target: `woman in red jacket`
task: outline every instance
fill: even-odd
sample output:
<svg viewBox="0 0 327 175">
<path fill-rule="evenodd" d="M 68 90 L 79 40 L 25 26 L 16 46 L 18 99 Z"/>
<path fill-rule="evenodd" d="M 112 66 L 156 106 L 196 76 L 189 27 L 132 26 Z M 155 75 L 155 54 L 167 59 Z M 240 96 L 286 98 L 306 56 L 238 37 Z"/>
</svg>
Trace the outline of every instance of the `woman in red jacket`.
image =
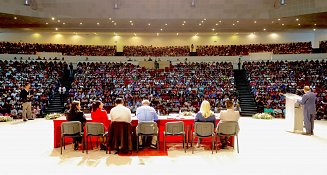
<svg viewBox="0 0 327 175">
<path fill-rule="evenodd" d="M 109 123 L 109 121 L 106 110 L 103 109 L 103 103 L 100 101 L 95 101 L 92 105 L 92 110 L 91 114 L 92 122 L 96 122 L 103 123 L 105 128 L 105 131 L 108 131 Z"/>
<path fill-rule="evenodd" d="M 95 101 L 92 105 L 92 110 L 91 114 L 92 122 L 96 122 L 103 123 L 104 125 L 105 131 L 108 131 L 109 123 L 109 121 L 106 110 L 103 110 L 103 103 L 100 101 Z M 105 144 L 101 143 L 100 146 L 101 150 L 106 150 L 107 148 L 107 146 Z"/>
</svg>

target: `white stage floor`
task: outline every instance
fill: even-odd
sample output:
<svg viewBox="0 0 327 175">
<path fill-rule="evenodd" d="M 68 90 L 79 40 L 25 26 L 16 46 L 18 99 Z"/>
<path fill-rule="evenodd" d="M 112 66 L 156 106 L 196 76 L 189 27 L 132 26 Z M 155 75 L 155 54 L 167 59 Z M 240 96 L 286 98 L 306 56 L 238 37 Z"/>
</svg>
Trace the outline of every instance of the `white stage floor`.
<svg viewBox="0 0 327 175">
<path fill-rule="evenodd" d="M 73 151 L 71 146 L 67 146 L 62 156 L 60 156 L 60 149 L 53 149 L 53 121 L 42 119 L 27 122 L 17 121 L 6 123 L 0 123 L 0 175 L 22 174 L 66 175 L 97 174 L 121 174 L 119 175 L 149 174 L 153 175 L 158 174 L 172 175 L 173 174 L 217 174 L 236 175 L 249 174 L 253 175 L 306 174 L 318 175 L 327 174 L 327 121 L 315 121 L 315 136 L 307 136 L 285 132 L 285 120 L 278 119 L 270 120 L 260 120 L 249 118 L 240 118 L 240 124 L 241 129 L 239 138 L 240 150 L 239 154 L 231 148 L 227 150 L 221 150 L 212 155 L 210 150 L 197 149 L 192 156 L 191 149 L 187 150 L 186 154 L 181 150 L 169 150 L 168 156 L 148 157 L 139 157 L 135 156 L 129 157 L 114 155 L 106 155 L 104 151 L 94 150 L 90 151 L 88 155 L 79 151 Z"/>
</svg>

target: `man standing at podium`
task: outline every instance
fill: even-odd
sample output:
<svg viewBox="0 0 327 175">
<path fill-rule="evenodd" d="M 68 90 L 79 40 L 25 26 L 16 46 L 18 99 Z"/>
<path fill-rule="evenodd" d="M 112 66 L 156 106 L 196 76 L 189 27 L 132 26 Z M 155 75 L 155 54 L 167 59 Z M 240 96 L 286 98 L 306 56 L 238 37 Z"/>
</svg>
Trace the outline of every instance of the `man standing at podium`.
<svg viewBox="0 0 327 175">
<path fill-rule="evenodd" d="M 304 123 L 304 124 L 306 131 L 306 132 L 302 134 L 306 135 L 313 135 L 314 123 L 314 119 L 316 112 L 316 103 L 315 105 L 316 100 L 316 96 L 312 91 L 311 93 L 310 88 L 309 86 L 305 86 L 304 89 L 304 94 L 301 100 L 298 100 L 298 104 L 299 103 L 304 106 L 303 107 Z"/>
</svg>

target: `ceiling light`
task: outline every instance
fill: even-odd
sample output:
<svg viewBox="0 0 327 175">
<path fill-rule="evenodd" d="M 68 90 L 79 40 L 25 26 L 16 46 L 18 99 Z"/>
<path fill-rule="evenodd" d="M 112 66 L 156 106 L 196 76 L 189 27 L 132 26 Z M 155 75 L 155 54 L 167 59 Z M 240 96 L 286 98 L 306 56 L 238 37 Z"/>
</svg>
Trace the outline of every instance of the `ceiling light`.
<svg viewBox="0 0 327 175">
<path fill-rule="evenodd" d="M 221 21 L 220 19 L 219 23 L 223 22 Z"/>
<path fill-rule="evenodd" d="M 297 21 L 299 21 L 298 17 L 296 20 Z"/>
<path fill-rule="evenodd" d="M 133 23 L 131 23 L 131 26 L 133 26 Z"/>
<path fill-rule="evenodd" d="M 232 25 L 235 26 L 234 22 Z"/>
<path fill-rule="evenodd" d="M 184 26 L 184 22 L 182 25 Z"/>
<path fill-rule="evenodd" d="M 167 24 L 166 22 L 165 26 L 169 25 Z"/>
<path fill-rule="evenodd" d="M 262 29 L 265 31 L 266 31 L 266 28 Z"/>
<path fill-rule="evenodd" d="M 186 21 L 183 21 L 183 23 L 186 23 Z"/>
<path fill-rule="evenodd" d="M 93 33 L 96 35 L 97 35 L 97 33 Z"/>
<path fill-rule="evenodd" d="M 278 21 L 282 20 L 280 19 L 279 17 Z"/>
<path fill-rule="evenodd" d="M 56 31 L 58 31 L 58 28 L 55 28 Z"/>
<path fill-rule="evenodd" d="M 160 30 L 162 31 L 164 29 L 161 28 Z"/>
<path fill-rule="evenodd" d="M 313 24 L 316 26 L 318 24 Z"/>
<path fill-rule="evenodd" d="M 216 27 L 217 26 L 220 24 L 216 23 Z"/>
<path fill-rule="evenodd" d="M 239 23 L 239 21 L 236 22 Z"/>
<path fill-rule="evenodd" d="M 84 23 L 80 22 L 80 26 L 81 25 Z"/>
<path fill-rule="evenodd" d="M 284 26 L 284 24 L 281 25 Z"/>
<path fill-rule="evenodd" d="M 112 20 L 111 22 L 113 23 L 116 22 Z"/>
<path fill-rule="evenodd" d="M 257 21 L 254 21 L 254 23 L 257 23 Z"/>
<path fill-rule="evenodd" d="M 63 22 L 63 26 L 64 25 L 67 23 Z"/>
<path fill-rule="evenodd" d="M 17 17 L 14 17 L 15 20 L 17 20 Z"/>
<path fill-rule="evenodd" d="M 48 25 L 48 22 L 46 22 L 46 25 Z"/>
<path fill-rule="evenodd" d="M 114 23 L 115 27 L 117 24 L 118 23 Z"/>
<path fill-rule="evenodd" d="M 108 19 L 111 20 L 111 18 Z"/>
<path fill-rule="evenodd" d="M 316 31 L 315 27 L 313 30 L 314 31 Z"/>
<path fill-rule="evenodd" d="M 132 23 L 132 21 L 128 21 L 131 23 Z"/>
<path fill-rule="evenodd" d="M 199 23 L 199 27 L 200 26 L 203 24 Z"/>
<path fill-rule="evenodd" d="M 98 23 L 97 21 L 97 25 L 100 25 L 99 21 Z"/>
<path fill-rule="evenodd" d="M 175 34 L 178 36 L 179 34 L 180 33 Z"/>
<path fill-rule="evenodd" d="M 212 30 L 213 31 L 215 31 L 214 27 Z"/>
<path fill-rule="evenodd" d="M 301 24 L 298 24 L 299 27 Z"/>
<path fill-rule="evenodd" d="M 159 36 L 159 33 L 157 33 L 157 36 Z"/>
<path fill-rule="evenodd" d="M 204 21 L 206 21 L 206 18 L 204 18 Z"/>
<path fill-rule="evenodd" d="M 58 23 L 60 23 L 60 20 L 57 20 Z"/>
<path fill-rule="evenodd" d="M 152 24 L 148 23 L 148 27 L 149 26 Z"/>
<path fill-rule="evenodd" d="M 55 20 L 55 18 L 53 17 L 50 19 Z"/>
<path fill-rule="evenodd" d="M 201 21 L 202 24 L 204 21 Z"/>
</svg>

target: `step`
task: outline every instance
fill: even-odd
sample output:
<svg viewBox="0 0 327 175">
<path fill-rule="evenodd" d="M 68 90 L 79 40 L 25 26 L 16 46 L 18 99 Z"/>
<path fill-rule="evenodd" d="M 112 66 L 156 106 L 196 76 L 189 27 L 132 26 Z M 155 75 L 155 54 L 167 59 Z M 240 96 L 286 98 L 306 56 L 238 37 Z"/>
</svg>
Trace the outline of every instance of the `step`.
<svg viewBox="0 0 327 175">
<path fill-rule="evenodd" d="M 257 106 L 239 106 L 243 109 L 248 110 L 257 110 Z"/>
<path fill-rule="evenodd" d="M 255 113 L 241 112 L 240 111 L 241 116 L 247 117 L 251 117 L 255 114 L 257 113 Z"/>
</svg>

